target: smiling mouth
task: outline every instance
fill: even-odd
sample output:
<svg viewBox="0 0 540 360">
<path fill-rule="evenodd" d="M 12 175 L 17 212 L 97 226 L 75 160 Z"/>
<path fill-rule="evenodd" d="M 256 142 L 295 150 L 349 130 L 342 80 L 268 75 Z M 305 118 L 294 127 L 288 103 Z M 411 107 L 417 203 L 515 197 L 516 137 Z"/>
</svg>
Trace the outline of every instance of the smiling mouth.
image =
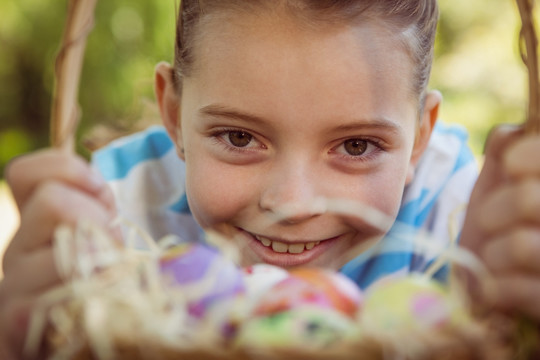
<svg viewBox="0 0 540 360">
<path fill-rule="evenodd" d="M 321 241 L 310 242 L 304 243 L 297 243 L 289 244 L 282 242 L 277 241 L 261 236 L 257 235 L 253 235 L 254 238 L 267 248 L 271 248 L 274 252 L 278 253 L 301 254 L 312 249 L 321 243 Z"/>
</svg>

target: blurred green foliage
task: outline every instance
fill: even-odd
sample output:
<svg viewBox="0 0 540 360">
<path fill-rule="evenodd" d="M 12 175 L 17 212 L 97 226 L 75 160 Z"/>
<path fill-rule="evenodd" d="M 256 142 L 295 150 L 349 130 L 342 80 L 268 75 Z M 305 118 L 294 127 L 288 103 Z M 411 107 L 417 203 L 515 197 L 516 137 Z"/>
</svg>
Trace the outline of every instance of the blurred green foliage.
<svg viewBox="0 0 540 360">
<path fill-rule="evenodd" d="M 142 116 L 147 99 L 153 99 L 153 72 L 156 63 L 161 60 L 172 61 L 175 21 L 175 0 L 156 1 L 138 0 L 106 0 L 97 2 L 95 27 L 89 37 L 81 81 L 80 100 L 82 119 L 78 131 L 79 137 L 97 124 L 104 124 L 128 126 Z M 63 31 L 68 1 L 21 0 L 1 0 L 0 5 L 0 99 L 0 174 L 9 159 L 19 154 L 47 146 L 49 142 L 49 125 L 55 61 Z"/>
<path fill-rule="evenodd" d="M 525 120 L 528 100 L 526 67 L 521 60 L 518 40 L 521 23 L 515 1 L 503 0 L 439 0 L 441 14 L 431 86 L 440 90 L 445 98 L 440 119 L 447 122 L 461 123 L 469 130 L 471 148 L 480 157 L 487 134 L 494 125 L 502 123 L 521 123 Z"/>
<path fill-rule="evenodd" d="M 518 54 L 519 17 L 515 4 L 507 0 L 440 0 L 441 15 L 431 87 L 441 90 L 445 98 L 441 115 L 442 121 L 462 123 L 470 130 L 473 150 L 480 155 L 486 134 L 493 125 L 502 122 L 520 122 L 524 119 L 526 102 L 526 72 Z M 153 100 L 153 72 L 155 64 L 161 60 L 172 61 L 173 49 L 176 0 L 149 1 L 145 0 L 98 1 L 95 27 L 89 38 L 81 82 L 80 99 L 83 115 L 78 137 L 97 125 L 104 124 L 114 127 L 129 126 L 141 118 L 153 120 L 156 114 L 145 110 Z M 66 1 L 26 0 L 1 0 L 0 5 L 0 130 L 0 175 L 8 159 L 19 154 L 46 146 L 49 138 L 49 121 L 54 62 L 65 20 Z"/>
</svg>

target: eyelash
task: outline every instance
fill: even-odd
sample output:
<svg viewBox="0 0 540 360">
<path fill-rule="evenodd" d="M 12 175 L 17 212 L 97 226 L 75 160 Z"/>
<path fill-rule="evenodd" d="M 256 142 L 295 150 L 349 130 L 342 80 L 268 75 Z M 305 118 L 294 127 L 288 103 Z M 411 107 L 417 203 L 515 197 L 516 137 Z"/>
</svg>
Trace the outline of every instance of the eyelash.
<svg viewBox="0 0 540 360">
<path fill-rule="evenodd" d="M 215 143 L 221 146 L 226 150 L 235 153 L 242 153 L 251 152 L 253 148 L 248 145 L 245 147 L 241 147 L 235 146 L 225 139 L 223 137 L 232 133 L 237 132 L 241 132 L 251 136 L 252 140 L 250 141 L 255 141 L 260 143 L 254 135 L 250 132 L 243 129 L 235 128 L 221 128 L 223 129 L 218 129 L 214 131 L 209 135 L 214 139 Z M 267 148 L 261 142 L 262 148 Z"/>
<path fill-rule="evenodd" d="M 378 139 L 368 138 L 358 136 L 360 137 L 353 137 L 342 140 L 339 144 L 331 150 L 342 159 L 346 161 L 365 162 L 369 161 L 380 153 L 385 151 L 384 142 Z M 265 149 L 266 147 L 250 132 L 246 130 L 238 128 L 222 128 L 214 131 L 210 134 L 216 144 L 220 146 L 227 151 L 237 154 L 244 154 L 248 152 L 253 152 L 259 149 Z M 248 146 L 242 147 L 235 146 L 229 142 L 229 140 L 222 138 L 235 132 L 243 132 L 252 137 L 252 141 L 255 141 L 261 143 L 261 147 L 254 148 Z M 366 141 L 368 148 L 365 154 L 355 156 L 353 155 L 338 152 L 337 149 L 344 147 L 346 142 L 350 140 Z M 375 147 L 373 150 L 369 151 L 369 146 Z"/>
<path fill-rule="evenodd" d="M 351 137 L 341 141 L 338 146 L 334 147 L 332 152 L 336 153 L 340 157 L 345 160 L 350 161 L 360 161 L 364 162 L 370 160 L 380 153 L 386 150 L 384 144 L 381 140 L 371 138 L 359 137 Z M 353 155 L 347 154 L 344 149 L 344 153 L 337 152 L 337 149 L 344 147 L 347 141 L 352 140 L 366 141 L 368 148 L 365 153 L 357 156 Z M 369 150 L 369 146 L 376 147 L 372 150 Z"/>
</svg>

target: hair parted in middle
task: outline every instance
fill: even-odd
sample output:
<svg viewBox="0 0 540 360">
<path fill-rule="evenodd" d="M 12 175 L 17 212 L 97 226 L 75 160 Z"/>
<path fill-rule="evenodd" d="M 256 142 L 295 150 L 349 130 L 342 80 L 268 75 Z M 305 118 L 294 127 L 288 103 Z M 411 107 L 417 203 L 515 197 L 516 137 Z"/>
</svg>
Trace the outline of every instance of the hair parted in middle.
<svg viewBox="0 0 540 360">
<path fill-rule="evenodd" d="M 433 57 L 433 48 L 439 13 L 438 9 L 437 0 L 248 0 L 181 0 L 177 18 L 174 67 L 173 79 L 178 92 L 181 91 L 182 78 L 189 76 L 196 61 L 193 51 L 198 33 L 205 30 L 200 26 L 204 18 L 219 11 L 237 12 L 238 14 L 268 10 L 282 9 L 306 23 L 350 24 L 359 25 L 367 22 L 381 24 L 398 37 L 411 58 L 414 67 L 412 90 L 422 103 L 429 79 Z"/>
</svg>

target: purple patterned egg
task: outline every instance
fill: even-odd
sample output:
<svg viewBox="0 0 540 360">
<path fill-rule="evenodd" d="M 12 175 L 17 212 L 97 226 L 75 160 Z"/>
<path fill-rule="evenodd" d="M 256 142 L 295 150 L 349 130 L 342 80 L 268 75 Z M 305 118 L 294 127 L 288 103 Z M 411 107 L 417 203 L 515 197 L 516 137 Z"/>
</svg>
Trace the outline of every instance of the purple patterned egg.
<svg viewBox="0 0 540 360">
<path fill-rule="evenodd" d="M 245 289 L 241 270 L 231 261 L 223 256 L 218 250 L 202 244 L 190 243 L 178 245 L 166 251 L 160 259 L 160 269 L 162 274 L 170 279 L 171 285 L 186 291 L 184 294 L 188 302 L 189 313 L 196 317 L 203 317 L 209 308 L 219 303 L 233 298 L 243 293 Z"/>
</svg>

